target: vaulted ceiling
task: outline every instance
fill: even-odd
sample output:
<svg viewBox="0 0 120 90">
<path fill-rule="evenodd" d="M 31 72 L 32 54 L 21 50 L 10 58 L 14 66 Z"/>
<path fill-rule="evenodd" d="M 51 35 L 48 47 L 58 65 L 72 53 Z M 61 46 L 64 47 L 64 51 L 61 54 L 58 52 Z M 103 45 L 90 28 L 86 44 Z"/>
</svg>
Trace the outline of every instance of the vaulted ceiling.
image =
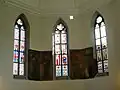
<svg viewBox="0 0 120 90">
<path fill-rule="evenodd" d="M 29 8 L 34 10 L 35 12 L 35 9 L 37 13 L 38 12 L 41 14 L 78 14 L 85 11 L 89 9 L 95 8 L 106 5 L 107 4 L 112 0 L 4 0 L 6 3 L 15 4 L 19 6 L 21 6 L 25 8 Z"/>
</svg>

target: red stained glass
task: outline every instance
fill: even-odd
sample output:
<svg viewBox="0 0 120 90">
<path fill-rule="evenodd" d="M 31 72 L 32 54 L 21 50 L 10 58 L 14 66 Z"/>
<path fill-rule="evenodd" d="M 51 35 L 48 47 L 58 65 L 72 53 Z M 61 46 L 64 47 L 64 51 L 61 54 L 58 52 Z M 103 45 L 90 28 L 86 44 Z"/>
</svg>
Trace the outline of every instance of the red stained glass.
<svg viewBox="0 0 120 90">
<path fill-rule="evenodd" d="M 61 55 L 57 55 L 55 56 L 56 60 L 56 65 L 61 65 Z"/>
<path fill-rule="evenodd" d="M 14 57 L 13 62 L 18 62 L 18 51 L 14 51 L 14 55 L 13 59 Z"/>
</svg>

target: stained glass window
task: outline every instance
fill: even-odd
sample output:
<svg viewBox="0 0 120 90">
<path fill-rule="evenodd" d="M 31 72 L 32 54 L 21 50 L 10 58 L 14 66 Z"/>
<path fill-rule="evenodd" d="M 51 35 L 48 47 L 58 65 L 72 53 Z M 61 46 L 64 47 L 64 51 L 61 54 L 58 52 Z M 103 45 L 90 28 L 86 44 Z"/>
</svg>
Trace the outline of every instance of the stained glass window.
<svg viewBox="0 0 120 90">
<path fill-rule="evenodd" d="M 94 30 L 95 34 L 94 33 L 95 37 L 95 41 L 96 53 L 98 68 L 98 73 L 100 74 L 104 73 L 108 73 L 108 50 L 107 39 L 106 32 L 106 28 L 105 24 L 104 19 L 101 15 L 98 15 L 95 20 Z"/>
<path fill-rule="evenodd" d="M 25 52 L 26 48 L 26 32 L 24 24 L 24 21 L 20 18 L 18 18 L 15 23 L 14 30 L 14 51 L 13 55 L 14 53 L 13 58 L 13 75 L 16 76 L 24 76 L 25 74 L 25 54 L 26 50 Z"/>
<path fill-rule="evenodd" d="M 55 64 L 54 63 L 55 69 L 55 76 L 58 77 L 64 77 L 65 75 L 65 77 L 69 75 L 68 70 L 69 72 L 68 66 L 69 68 L 68 61 L 68 35 L 67 28 L 63 20 L 61 19 L 59 19 L 57 25 L 56 24 L 55 29 L 52 36 L 53 47 L 52 51 L 53 49 L 53 56 Z"/>
</svg>

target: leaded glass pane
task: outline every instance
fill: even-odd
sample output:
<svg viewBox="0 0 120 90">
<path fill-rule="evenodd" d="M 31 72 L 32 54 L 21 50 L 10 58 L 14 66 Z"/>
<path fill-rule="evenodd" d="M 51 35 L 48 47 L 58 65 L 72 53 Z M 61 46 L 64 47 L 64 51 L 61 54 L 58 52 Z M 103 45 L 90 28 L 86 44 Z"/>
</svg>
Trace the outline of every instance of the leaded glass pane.
<svg viewBox="0 0 120 90">
<path fill-rule="evenodd" d="M 58 43 L 60 43 L 60 34 L 55 34 L 55 41 L 56 45 Z"/>
<path fill-rule="evenodd" d="M 16 26 L 15 24 L 15 29 L 19 29 L 17 24 Z"/>
<path fill-rule="evenodd" d="M 13 63 L 13 75 L 18 75 L 18 63 Z"/>
<path fill-rule="evenodd" d="M 57 30 L 56 29 L 55 34 L 59 34 L 60 32 L 61 31 Z"/>
<path fill-rule="evenodd" d="M 99 70 L 104 68 L 102 66 L 102 61 L 99 61 L 98 64 L 98 68 Z"/>
<path fill-rule="evenodd" d="M 101 22 L 101 27 L 106 25 L 105 24 L 104 22 Z"/>
<path fill-rule="evenodd" d="M 19 29 L 15 29 L 14 32 L 14 39 L 19 39 Z"/>
<path fill-rule="evenodd" d="M 56 74 L 57 78 L 59 76 L 61 76 L 61 66 L 56 66 Z"/>
<path fill-rule="evenodd" d="M 24 30 L 24 28 L 25 27 L 21 26 L 21 30 Z"/>
<path fill-rule="evenodd" d="M 17 23 L 20 25 L 23 25 L 22 21 L 20 20 L 22 19 L 18 19 Z"/>
<path fill-rule="evenodd" d="M 104 68 L 108 68 L 108 60 L 104 60 Z"/>
<path fill-rule="evenodd" d="M 100 25 L 96 24 L 95 28 L 99 28 L 99 26 Z"/>
<path fill-rule="evenodd" d="M 67 54 L 67 45 L 65 44 L 66 45 L 61 45 L 62 47 L 62 54 Z"/>
<path fill-rule="evenodd" d="M 24 53 L 20 52 L 19 62 L 22 63 L 24 63 Z"/>
<path fill-rule="evenodd" d="M 20 51 L 24 52 L 25 48 L 25 42 L 21 41 L 20 42 Z"/>
<path fill-rule="evenodd" d="M 102 69 L 98 69 L 98 73 L 103 73 L 103 70 Z"/>
<path fill-rule="evenodd" d="M 100 35 L 99 28 L 95 28 L 95 35 L 96 39 L 100 38 Z"/>
<path fill-rule="evenodd" d="M 57 25 L 57 29 L 59 30 L 63 30 L 64 26 L 62 24 L 58 24 L 60 25 Z"/>
<path fill-rule="evenodd" d="M 63 65 L 62 68 L 62 75 L 64 76 L 68 76 L 68 66 L 67 65 Z"/>
<path fill-rule="evenodd" d="M 57 65 L 61 65 L 61 55 L 55 55 L 56 66 Z"/>
<path fill-rule="evenodd" d="M 108 72 L 108 60 L 105 60 L 104 63 L 104 71 L 107 72 Z"/>
<path fill-rule="evenodd" d="M 20 64 L 19 70 L 19 74 L 22 75 L 24 75 L 24 64 Z"/>
<path fill-rule="evenodd" d="M 25 41 L 25 31 L 21 30 L 21 40 Z"/>
<path fill-rule="evenodd" d="M 107 68 L 103 70 L 105 71 L 103 72 L 108 72 L 108 68 Z"/>
<path fill-rule="evenodd" d="M 101 38 L 102 44 L 102 48 L 107 48 L 107 41 L 106 37 L 102 37 L 104 38 Z"/>
<path fill-rule="evenodd" d="M 103 54 L 103 60 L 108 59 L 108 49 L 107 48 L 102 50 Z"/>
<path fill-rule="evenodd" d="M 14 50 L 19 50 L 19 41 L 18 40 L 14 40 Z"/>
<path fill-rule="evenodd" d="M 61 43 L 66 43 L 67 41 L 66 37 L 67 38 L 66 36 L 68 35 L 64 34 L 61 34 Z"/>
<path fill-rule="evenodd" d="M 101 50 L 101 46 L 99 44 L 97 47 L 96 45 L 96 50 Z"/>
<path fill-rule="evenodd" d="M 100 45 L 100 39 L 97 39 L 96 41 L 96 45 Z"/>
<path fill-rule="evenodd" d="M 63 65 L 68 64 L 68 60 L 67 55 L 62 55 L 62 63 Z"/>
<path fill-rule="evenodd" d="M 14 62 L 18 62 L 18 51 L 14 51 L 13 63 Z"/>
<path fill-rule="evenodd" d="M 100 44 L 101 46 L 100 39 L 97 39 L 96 42 L 96 48 L 97 50 L 101 49 L 101 47 Z"/>
<path fill-rule="evenodd" d="M 105 25 L 104 25 L 100 27 L 101 34 L 101 38 L 102 37 L 106 36 L 106 32 Z"/>
<path fill-rule="evenodd" d="M 103 60 L 102 59 L 101 50 L 97 51 L 97 61 Z"/>
<path fill-rule="evenodd" d="M 55 45 L 55 54 L 60 54 L 61 53 L 60 49 L 60 45 Z"/>
<path fill-rule="evenodd" d="M 64 30 L 62 31 L 60 32 L 62 33 L 66 33 L 66 31 Z"/>
<path fill-rule="evenodd" d="M 102 22 L 102 17 L 100 16 L 98 17 L 96 22 L 98 23 Z"/>
</svg>

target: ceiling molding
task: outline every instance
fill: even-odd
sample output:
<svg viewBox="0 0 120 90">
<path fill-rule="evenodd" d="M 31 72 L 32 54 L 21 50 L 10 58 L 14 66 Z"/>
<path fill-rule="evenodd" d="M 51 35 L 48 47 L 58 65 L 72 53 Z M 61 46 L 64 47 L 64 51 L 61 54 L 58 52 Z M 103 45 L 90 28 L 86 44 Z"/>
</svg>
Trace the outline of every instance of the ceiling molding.
<svg viewBox="0 0 120 90">
<path fill-rule="evenodd" d="M 13 6 L 19 8 L 28 12 L 34 14 L 42 16 L 58 16 L 67 15 L 65 16 L 70 15 L 78 15 L 83 13 L 88 12 L 92 10 L 101 7 L 99 6 L 103 6 L 105 5 L 111 1 L 113 0 L 105 0 L 107 1 L 102 0 L 98 1 L 100 0 L 95 1 L 97 0 L 73 0 L 74 6 L 75 7 L 70 8 L 66 7 L 68 8 L 64 7 L 66 8 L 59 8 L 56 6 L 53 8 L 52 6 L 51 8 L 47 7 L 47 6 L 48 4 L 42 5 L 45 6 L 43 9 L 42 7 L 41 9 L 41 0 L 37 0 L 38 2 L 36 6 L 28 3 L 25 3 L 24 0 L 0 0 L 0 4 L 3 4 L 7 6 Z M 46 7 L 45 9 L 46 6 L 47 8 Z"/>
<path fill-rule="evenodd" d="M 38 14 L 40 14 L 40 10 L 37 8 L 30 5 L 29 5 L 17 0 L 2 0 L 2 3 L 3 1 L 5 5 L 9 5 L 20 8 L 21 9 L 25 10 L 31 13 Z"/>
</svg>

